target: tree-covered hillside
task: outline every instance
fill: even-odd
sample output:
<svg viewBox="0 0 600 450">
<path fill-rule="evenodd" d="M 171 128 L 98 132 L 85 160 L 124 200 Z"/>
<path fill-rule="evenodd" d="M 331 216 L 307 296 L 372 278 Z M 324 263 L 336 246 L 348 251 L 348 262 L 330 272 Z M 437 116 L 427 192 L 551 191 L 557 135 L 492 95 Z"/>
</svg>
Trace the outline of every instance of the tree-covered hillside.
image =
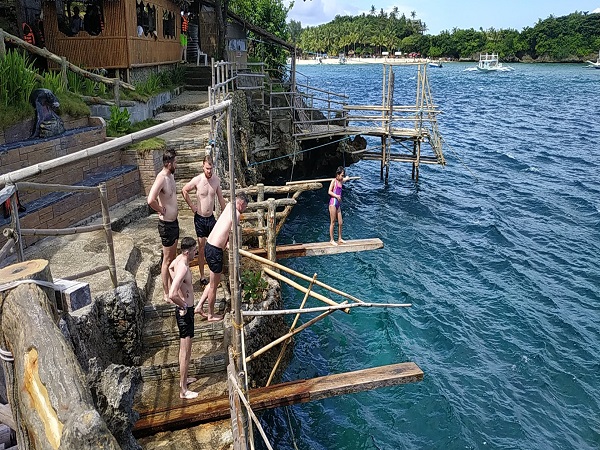
<svg viewBox="0 0 600 450">
<path fill-rule="evenodd" d="M 557 61 L 581 61 L 594 56 L 600 49 L 600 13 L 575 12 L 566 16 L 558 17 L 551 16 L 519 31 L 512 29 L 454 29 L 435 35 L 426 35 L 427 28 L 425 23 L 416 18 L 416 13 L 412 12 L 408 18 L 403 14 L 399 16 L 397 7 L 389 14 L 381 9 L 378 14 L 373 6 L 370 13 L 357 16 L 336 16 L 332 22 L 314 27 L 301 28 L 299 22 L 291 21 L 288 26 L 292 38 L 304 52 L 318 52 L 336 55 L 341 52 L 360 55 L 380 55 L 383 51 L 408 53 L 417 52 L 426 57 L 437 58 L 441 57 L 475 59 L 480 52 L 497 52 L 502 59 Z"/>
</svg>

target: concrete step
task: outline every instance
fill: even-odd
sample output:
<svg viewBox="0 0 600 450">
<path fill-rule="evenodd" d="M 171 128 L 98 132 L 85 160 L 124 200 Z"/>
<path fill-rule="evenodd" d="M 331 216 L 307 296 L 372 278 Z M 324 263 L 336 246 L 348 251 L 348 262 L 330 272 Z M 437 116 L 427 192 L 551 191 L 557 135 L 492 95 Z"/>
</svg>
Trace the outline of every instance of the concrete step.
<svg viewBox="0 0 600 450">
<path fill-rule="evenodd" d="M 174 307 L 171 307 L 171 315 L 167 318 L 160 320 L 156 320 L 144 326 L 143 334 L 143 344 L 145 348 L 150 349 L 158 348 L 168 346 L 179 343 L 178 329 L 174 315 Z M 194 327 L 195 333 L 194 340 L 209 341 L 223 341 L 223 321 L 215 322 L 208 322 L 196 314 Z"/>
<path fill-rule="evenodd" d="M 210 84 L 206 83 L 208 84 L 196 84 L 198 85 L 190 84 L 186 84 L 185 87 L 186 90 L 195 91 L 206 91 L 210 85 Z"/>
</svg>

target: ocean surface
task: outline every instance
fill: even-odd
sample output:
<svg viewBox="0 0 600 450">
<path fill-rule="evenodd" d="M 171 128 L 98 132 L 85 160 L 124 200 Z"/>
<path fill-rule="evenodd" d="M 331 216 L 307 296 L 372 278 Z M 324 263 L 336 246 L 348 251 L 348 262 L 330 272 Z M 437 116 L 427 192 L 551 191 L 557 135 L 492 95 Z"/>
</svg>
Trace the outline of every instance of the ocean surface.
<svg viewBox="0 0 600 450">
<path fill-rule="evenodd" d="M 583 65 L 514 65 L 515 72 L 484 74 L 463 71 L 473 65 L 457 63 L 427 70 L 434 99 L 444 112 L 439 121 L 448 166 L 422 166 L 418 183 L 411 180 L 411 164 L 392 163 L 388 185 L 379 179 L 379 162 L 364 161 L 347 167 L 347 175 L 362 177 L 345 185 L 343 193 L 343 234 L 346 239 L 379 238 L 385 243 L 383 250 L 280 261 L 284 264 L 370 302 L 413 304 L 409 309 L 355 309 L 348 315 L 338 311 L 296 337 L 293 360 L 285 372 L 284 381 L 327 375 L 413 360 L 424 372 L 424 381 L 282 408 L 261 414 L 261 421 L 275 449 L 600 449 L 600 70 L 583 69 Z M 349 95 L 352 104 L 381 103 L 381 65 L 300 66 L 315 86 Z M 327 191 L 302 194 L 280 237 L 280 243 L 328 241 Z M 414 101 L 416 68 L 396 67 L 395 99 L 404 104 Z M 303 299 L 300 292 L 284 288 L 286 307 L 297 308 Z M 322 306 L 311 299 L 310 306 Z M 304 315 L 300 323 L 314 316 Z"/>
</svg>

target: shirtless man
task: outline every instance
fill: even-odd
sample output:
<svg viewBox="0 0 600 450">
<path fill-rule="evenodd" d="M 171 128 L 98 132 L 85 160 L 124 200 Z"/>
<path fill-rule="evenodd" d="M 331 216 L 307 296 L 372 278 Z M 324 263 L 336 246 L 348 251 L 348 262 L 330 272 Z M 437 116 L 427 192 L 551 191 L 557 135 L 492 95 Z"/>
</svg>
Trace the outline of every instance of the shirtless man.
<svg viewBox="0 0 600 450">
<path fill-rule="evenodd" d="M 223 250 L 227 247 L 229 236 L 232 226 L 231 210 L 232 204 L 231 201 L 223 210 L 216 224 L 208 238 L 205 247 L 205 258 L 210 270 L 210 278 L 209 283 L 205 288 L 199 303 L 194 312 L 208 318 L 208 322 L 218 321 L 224 318 L 222 316 L 214 314 L 214 310 L 217 288 L 220 282 L 223 265 Z M 240 214 L 244 212 L 248 204 L 248 197 L 243 193 L 238 193 L 236 197 L 235 204 L 237 212 L 236 219 L 239 224 Z M 208 299 L 208 315 L 203 314 L 203 305 Z"/>
<path fill-rule="evenodd" d="M 191 340 L 194 336 L 194 297 L 192 279 L 192 275 L 189 266 L 189 262 L 193 260 L 197 254 L 197 245 L 195 239 L 191 237 L 184 237 L 181 242 L 181 253 L 170 265 L 168 269 L 172 279 L 171 286 L 169 292 L 169 300 L 176 305 L 176 318 L 180 339 L 179 361 L 180 371 L 180 399 L 192 399 L 197 397 L 199 393 L 188 390 L 188 384 L 197 380 L 194 378 L 188 378 L 188 369 L 191 353 Z"/>
<path fill-rule="evenodd" d="M 176 184 L 174 179 L 174 175 L 176 167 L 176 154 L 174 150 L 166 150 L 163 156 L 163 169 L 158 174 L 147 198 L 148 205 L 155 211 L 159 213 L 158 231 L 161 238 L 163 255 L 161 270 L 161 278 L 163 286 L 164 296 L 165 301 L 168 301 L 168 297 L 171 280 L 169 273 L 169 266 L 176 256 L 177 244 L 179 237 L 178 211 L 176 191 Z"/>
<path fill-rule="evenodd" d="M 225 200 L 220 185 L 220 181 L 219 177 L 213 174 L 213 160 L 210 155 L 206 155 L 203 162 L 203 173 L 195 177 L 186 184 L 182 190 L 182 195 L 192 211 L 194 212 L 194 222 L 196 233 L 198 240 L 198 263 L 202 285 L 207 285 L 208 281 L 204 275 L 204 267 L 205 263 L 204 252 L 204 248 L 206 240 L 216 223 L 214 215 L 215 197 L 217 197 L 222 211 L 225 207 Z M 196 190 L 196 204 L 193 203 L 190 197 L 190 192 Z"/>
</svg>

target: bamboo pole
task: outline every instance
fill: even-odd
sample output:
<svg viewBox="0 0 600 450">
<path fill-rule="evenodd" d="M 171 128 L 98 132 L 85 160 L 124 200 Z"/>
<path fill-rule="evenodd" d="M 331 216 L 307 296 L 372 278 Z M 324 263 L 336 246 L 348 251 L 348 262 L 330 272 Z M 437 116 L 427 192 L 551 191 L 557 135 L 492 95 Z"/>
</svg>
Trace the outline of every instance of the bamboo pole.
<svg viewBox="0 0 600 450">
<path fill-rule="evenodd" d="M 104 229 L 104 225 L 99 224 L 97 225 L 91 225 L 87 226 L 73 227 L 61 229 L 21 229 L 21 235 L 34 236 L 60 236 L 83 233 L 92 232 Z"/>
<path fill-rule="evenodd" d="M 304 293 L 308 292 L 308 289 L 288 278 L 266 267 L 263 268 L 265 273 L 272 277 L 284 282 L 287 284 Z M 337 306 L 340 304 L 320 294 L 311 291 L 309 295 L 312 297 L 332 306 Z"/>
<path fill-rule="evenodd" d="M 257 202 L 264 201 L 264 194 L 276 194 L 283 195 L 295 192 L 299 190 L 315 190 L 320 189 L 324 186 L 320 183 L 309 180 L 307 181 L 303 181 L 289 182 L 281 186 L 266 186 L 263 184 L 238 189 L 238 192 L 243 192 L 249 195 L 259 195 L 259 186 L 263 185 L 263 198 L 261 199 L 257 198 Z M 331 181 L 331 179 L 326 179 L 327 181 Z"/>
<path fill-rule="evenodd" d="M 272 446 L 271 446 L 265 433 L 258 419 L 252 410 L 249 402 L 245 398 L 243 393 L 235 379 L 233 375 L 229 373 L 229 378 L 232 384 L 236 389 L 237 393 L 239 397 L 245 405 L 248 412 L 258 429 L 260 434 L 263 439 L 265 444 L 269 450 L 273 450 Z"/>
<path fill-rule="evenodd" d="M 289 198 L 283 198 L 277 199 L 271 198 L 266 201 L 249 203 L 247 209 L 249 210 L 253 210 L 265 208 L 268 208 L 271 200 L 274 202 L 274 206 L 277 207 L 292 205 L 294 205 L 297 203 L 296 200 Z"/>
<path fill-rule="evenodd" d="M 16 184 L 17 190 L 26 190 L 53 191 L 51 192 L 60 191 L 66 191 L 97 192 L 99 187 L 85 186 L 76 186 L 57 184 L 52 184 L 29 182 L 20 182 Z"/>
<path fill-rule="evenodd" d="M 75 280 L 79 279 L 99 273 L 105 271 L 109 270 L 111 269 L 107 266 L 99 266 L 99 267 L 72 275 L 66 277 L 62 277 L 62 279 L 67 280 Z"/>
<path fill-rule="evenodd" d="M 67 73 L 68 67 L 67 65 L 68 63 L 65 57 L 61 57 L 61 65 L 60 63 L 61 68 L 60 72 L 63 85 L 66 91 L 67 89 L 68 91 L 68 78 Z"/>
<path fill-rule="evenodd" d="M 113 93 L 115 105 L 119 108 L 120 108 L 120 80 L 116 77 L 113 86 Z"/>
<path fill-rule="evenodd" d="M 108 203 L 107 189 L 105 183 L 101 183 L 99 186 L 100 197 L 102 212 L 103 226 L 105 231 L 108 253 L 109 265 L 108 265 L 112 283 L 115 289 L 118 285 L 114 247 Z"/>
<path fill-rule="evenodd" d="M 262 182 L 257 185 L 257 203 L 264 201 L 265 186 Z M 258 222 L 257 227 L 260 229 L 264 228 L 265 225 L 264 210 L 263 208 L 257 210 L 258 218 Z M 260 248 L 265 248 L 265 240 L 264 236 L 260 235 L 258 239 L 258 243 Z"/>
<path fill-rule="evenodd" d="M 4 40 L 5 32 L 0 27 L 0 58 L 3 58 L 6 54 L 6 50 Z"/>
<path fill-rule="evenodd" d="M 30 44 L 23 40 L 11 34 L 4 32 L 4 41 L 14 44 L 23 48 L 30 52 L 43 57 L 59 65 L 63 64 L 60 56 L 52 53 L 45 48 L 41 49 L 34 45 Z M 85 70 L 67 61 L 67 65 L 68 69 L 86 78 L 109 85 L 113 85 L 114 81 L 105 77 Z M 135 91 L 135 87 L 128 83 L 121 82 L 121 86 L 129 90 Z"/>
<path fill-rule="evenodd" d="M 15 247 L 15 240 L 11 238 L 10 237 L 6 243 L 5 243 L 0 251 L 0 265 L 5 258 L 6 258 L 14 251 Z"/>
<path fill-rule="evenodd" d="M 317 179 L 298 181 L 294 181 L 286 182 L 286 186 L 295 185 L 299 184 L 314 183 L 330 182 L 335 178 L 320 178 L 322 179 Z M 361 178 L 362 177 L 356 176 L 354 177 L 348 177 L 348 181 L 357 180 Z"/>
<path fill-rule="evenodd" d="M 241 255 L 262 263 L 269 265 L 275 268 L 286 272 L 296 276 L 306 281 L 311 281 L 310 277 L 287 267 L 254 254 L 246 250 L 240 249 L 240 253 Z M 332 292 L 359 303 L 365 303 L 360 299 L 326 284 L 318 280 L 314 280 L 314 284 Z"/>
<path fill-rule="evenodd" d="M 14 225 L 13 228 L 17 238 L 17 261 L 21 262 L 25 261 L 24 255 L 22 238 L 18 208 L 17 197 L 17 190 L 12 194 L 10 199 L 11 205 L 11 209 L 12 221 Z"/>
<path fill-rule="evenodd" d="M 277 339 L 269 344 L 258 350 L 254 353 L 246 358 L 246 361 L 249 362 L 277 345 L 282 342 L 299 333 L 313 324 L 321 320 L 329 315 L 335 311 L 333 309 L 332 311 L 328 311 L 314 318 L 297 328 L 292 332 L 286 334 Z"/>
<path fill-rule="evenodd" d="M 7 183 L 14 183 L 40 174 L 50 170 L 107 153 L 150 138 L 157 136 L 213 115 L 226 109 L 231 105 L 231 100 L 227 100 L 218 105 L 209 107 L 187 114 L 183 116 L 125 136 L 117 138 L 77 152 L 47 161 L 31 165 L 25 168 L 16 170 L 0 176 L 0 188 L 4 187 Z"/>
<path fill-rule="evenodd" d="M 347 309 L 359 307 L 373 307 L 396 308 L 403 308 L 413 306 L 409 303 L 401 304 L 377 303 L 366 303 L 354 303 L 348 304 L 346 303 L 334 306 L 328 306 L 308 308 L 277 310 L 255 311 L 245 311 L 242 313 L 244 317 L 267 316 L 278 315 L 301 314 L 328 311 L 333 311 L 341 309 Z"/>
<path fill-rule="evenodd" d="M 289 342 L 287 339 L 283 344 L 277 359 L 271 372 L 265 387 L 269 386 L 274 376 L 276 371 L 279 364 L 282 359 Z M 300 306 L 300 309 L 303 309 L 309 295 L 310 290 L 311 291 L 317 276 L 317 273 L 314 273 L 311 282 Z M 288 332 L 289 333 L 293 331 L 295 327 L 300 316 L 300 313 L 297 313 L 295 318 Z"/>
<path fill-rule="evenodd" d="M 268 200 L 267 219 L 267 234 L 266 238 L 267 250 L 268 259 L 274 262 L 276 261 L 276 236 L 275 229 L 276 225 L 275 210 L 275 201 L 272 197 Z"/>
</svg>

